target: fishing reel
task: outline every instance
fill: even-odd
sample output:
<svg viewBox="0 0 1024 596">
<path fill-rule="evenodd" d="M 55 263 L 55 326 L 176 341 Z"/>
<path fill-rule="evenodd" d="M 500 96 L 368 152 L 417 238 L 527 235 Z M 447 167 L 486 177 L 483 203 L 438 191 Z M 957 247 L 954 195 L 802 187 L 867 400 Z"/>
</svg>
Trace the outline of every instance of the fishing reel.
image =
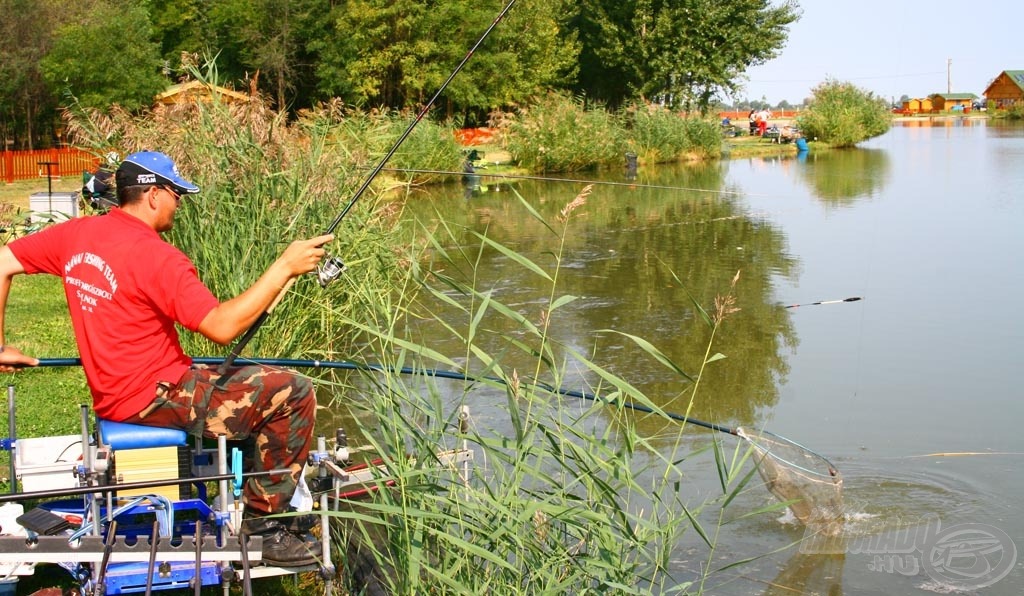
<svg viewBox="0 0 1024 596">
<path fill-rule="evenodd" d="M 346 269 L 346 267 L 342 260 L 336 257 L 327 256 L 317 270 L 317 275 L 318 281 L 322 287 L 326 288 L 327 285 L 342 275 Z"/>
</svg>

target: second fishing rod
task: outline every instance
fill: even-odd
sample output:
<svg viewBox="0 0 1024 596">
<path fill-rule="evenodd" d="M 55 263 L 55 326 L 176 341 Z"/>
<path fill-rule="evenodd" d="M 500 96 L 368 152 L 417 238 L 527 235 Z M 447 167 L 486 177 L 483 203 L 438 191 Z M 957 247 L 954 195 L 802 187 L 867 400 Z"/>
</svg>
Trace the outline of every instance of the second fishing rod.
<svg viewBox="0 0 1024 596">
<path fill-rule="evenodd" d="M 509 1 L 431 98 L 420 110 L 401 135 L 357 189 L 342 211 L 334 218 L 324 234 L 332 234 L 356 203 L 369 188 L 373 181 L 384 169 L 387 163 L 411 134 L 416 126 L 426 115 L 451 82 L 469 61 L 477 50 L 512 8 L 516 0 Z M 294 283 L 293 277 L 280 291 L 277 296 L 264 312 L 260 314 L 246 332 L 242 335 L 218 369 L 219 373 L 223 375 L 253 337 Z M 325 287 L 344 272 L 345 266 L 342 259 L 327 255 L 317 272 L 319 284 Z"/>
</svg>

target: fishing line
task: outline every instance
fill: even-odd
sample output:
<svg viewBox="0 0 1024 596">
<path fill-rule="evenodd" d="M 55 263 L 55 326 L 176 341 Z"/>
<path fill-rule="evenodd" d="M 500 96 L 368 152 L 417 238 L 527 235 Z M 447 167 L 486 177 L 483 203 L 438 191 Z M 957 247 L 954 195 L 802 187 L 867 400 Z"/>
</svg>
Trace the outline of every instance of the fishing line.
<svg viewBox="0 0 1024 596">
<path fill-rule="evenodd" d="M 588 184 L 634 188 L 647 188 L 652 189 L 702 192 L 716 194 L 724 194 L 749 196 L 751 193 L 743 191 L 713 190 L 712 189 L 638 183 L 567 178 L 513 174 L 493 174 L 476 171 L 469 175 L 474 176 L 505 179 L 584 184 Z M 442 170 L 405 168 L 384 168 L 383 171 L 439 175 L 466 176 L 465 172 Z M 757 195 L 761 196 L 774 196 L 772 195 Z"/>
<path fill-rule="evenodd" d="M 472 383 L 490 383 L 507 386 L 507 381 L 499 377 L 489 376 L 475 376 L 456 371 L 427 368 L 405 367 L 396 368 L 392 366 L 376 364 L 362 364 L 349 361 L 328 361 L 301 359 L 260 358 L 243 357 L 238 360 L 242 362 L 282 368 L 309 368 L 394 373 L 423 376 L 443 379 L 464 381 Z M 603 399 L 596 394 L 559 387 L 538 381 L 532 385 L 550 393 L 615 406 L 619 406 L 638 412 L 665 416 L 673 420 L 736 436 L 740 436 L 734 428 L 634 403 Z M 78 358 L 39 359 L 38 367 L 61 367 L 80 366 L 82 361 Z M 225 358 L 215 357 L 193 357 L 193 364 L 218 365 L 224 362 Z"/>
<path fill-rule="evenodd" d="M 551 182 L 603 185 L 633 188 L 642 188 L 660 190 L 668 190 L 698 192 L 716 195 L 726 195 L 771 198 L 786 198 L 790 195 L 765 193 L 755 193 L 747 191 L 716 190 L 714 189 L 638 183 L 594 180 L 515 174 L 491 174 L 477 171 L 470 175 L 475 176 L 506 179 L 515 179 Z M 418 169 L 412 168 L 384 168 L 382 171 L 415 173 L 439 175 L 466 176 L 467 172 L 461 172 L 445 170 Z"/>
<path fill-rule="evenodd" d="M 369 187 L 374 179 L 380 174 L 387 162 L 410 135 L 416 126 L 424 117 L 449 84 L 468 62 L 475 52 L 511 9 L 516 0 L 510 0 L 507 4 L 470 49 L 463 59 L 409 124 L 406 129 L 367 177 L 353 195 L 349 202 L 330 224 L 324 234 L 333 234 L 337 227 Z M 295 277 L 288 281 L 265 311 L 259 315 L 252 325 L 237 342 L 218 369 L 222 375 L 239 355 L 294 283 Z M 327 255 L 317 273 L 320 284 L 324 287 L 343 273 L 345 269 L 344 263 L 338 258 Z"/>
</svg>

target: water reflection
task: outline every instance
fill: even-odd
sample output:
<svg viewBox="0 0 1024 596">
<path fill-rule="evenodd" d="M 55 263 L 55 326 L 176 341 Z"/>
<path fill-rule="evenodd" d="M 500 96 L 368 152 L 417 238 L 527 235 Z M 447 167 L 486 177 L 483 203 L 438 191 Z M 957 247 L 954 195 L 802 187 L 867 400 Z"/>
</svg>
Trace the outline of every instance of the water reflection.
<svg viewBox="0 0 1024 596">
<path fill-rule="evenodd" d="M 974 118 L 963 116 L 943 116 L 939 117 L 925 117 L 894 121 L 893 125 L 897 127 L 908 128 L 935 127 L 959 127 L 982 126 L 986 124 L 986 120 L 982 118 Z"/>
<path fill-rule="evenodd" d="M 845 555 L 827 555 L 805 554 L 797 551 L 784 565 L 781 571 L 764 592 L 764 596 L 777 596 L 799 594 L 814 594 L 832 596 L 843 596 L 842 581 Z"/>
<path fill-rule="evenodd" d="M 810 152 L 803 161 L 802 167 L 796 170 L 800 178 L 815 196 L 831 207 L 846 207 L 852 205 L 857 199 L 876 197 L 884 188 L 890 176 L 890 158 L 884 150 L 854 148 L 854 149 L 819 152 Z"/>
<path fill-rule="evenodd" d="M 757 424 L 758 414 L 778 401 L 778 383 L 789 372 L 783 355 L 797 342 L 787 310 L 772 300 L 774 277 L 791 275 L 797 264 L 786 252 L 784 235 L 770 223 L 745 213 L 722 189 L 722 169 L 714 165 L 639 171 L 635 187 L 595 187 L 586 204 L 567 225 L 557 292 L 581 298 L 557 311 L 551 326 L 553 337 L 627 380 L 669 411 L 686 411 L 692 386 L 667 370 L 636 345 L 617 334 L 598 332 L 604 328 L 639 336 L 651 342 L 682 369 L 696 375 L 712 335 L 689 296 L 711 311 L 716 297 L 730 293 L 730 281 L 740 272 L 735 290 L 737 311 L 725 321 L 715 338 L 714 350 L 727 356 L 707 367 L 691 416 L 729 424 Z M 463 227 L 454 237 L 440 241 L 464 247 L 479 246 L 478 232 L 506 245 L 553 271 L 559 239 L 510 192 L 480 194 L 470 203 L 461 200 L 461 189 L 445 188 L 420 195 L 407 206 L 407 216 L 428 223 L 438 217 Z M 446 273 L 473 276 L 475 286 L 537 323 L 552 291 L 548 283 L 493 248 L 482 248 L 475 268 L 446 266 Z M 509 319 L 498 315 L 485 317 L 479 326 L 490 331 L 475 341 L 493 354 L 503 353 L 503 367 L 532 371 L 535 363 L 509 348 L 508 341 L 529 339 Z M 583 185 L 522 181 L 515 190 L 543 218 L 554 226 L 560 210 L 579 192 Z M 431 314 L 416 332 L 434 348 L 448 354 L 466 354 L 466 347 L 431 319 L 466 316 L 441 304 L 429 304 Z M 571 366 L 569 384 L 592 391 L 595 379 Z M 652 416 L 639 422 L 641 431 L 656 435 L 666 424 Z"/>
</svg>

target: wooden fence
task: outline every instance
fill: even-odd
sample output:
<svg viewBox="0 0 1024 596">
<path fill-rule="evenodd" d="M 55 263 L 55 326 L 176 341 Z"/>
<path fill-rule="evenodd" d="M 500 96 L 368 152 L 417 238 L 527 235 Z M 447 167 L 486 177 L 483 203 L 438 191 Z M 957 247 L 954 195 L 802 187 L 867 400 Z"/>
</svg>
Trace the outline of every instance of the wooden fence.
<svg viewBox="0 0 1024 596">
<path fill-rule="evenodd" d="M 726 117 L 738 124 L 740 120 L 747 121 L 749 114 L 749 110 L 725 111 L 719 112 L 719 118 L 721 119 Z M 794 119 L 800 112 L 796 110 L 772 110 L 772 119 Z"/>
<path fill-rule="evenodd" d="M 74 176 L 80 176 L 83 171 L 95 169 L 98 165 L 98 159 L 90 153 L 74 148 L 58 148 L 34 151 L 3 151 L 0 155 L 0 178 L 9 184 L 17 180 L 37 178 L 46 178 L 48 174 L 53 177 Z"/>
</svg>

